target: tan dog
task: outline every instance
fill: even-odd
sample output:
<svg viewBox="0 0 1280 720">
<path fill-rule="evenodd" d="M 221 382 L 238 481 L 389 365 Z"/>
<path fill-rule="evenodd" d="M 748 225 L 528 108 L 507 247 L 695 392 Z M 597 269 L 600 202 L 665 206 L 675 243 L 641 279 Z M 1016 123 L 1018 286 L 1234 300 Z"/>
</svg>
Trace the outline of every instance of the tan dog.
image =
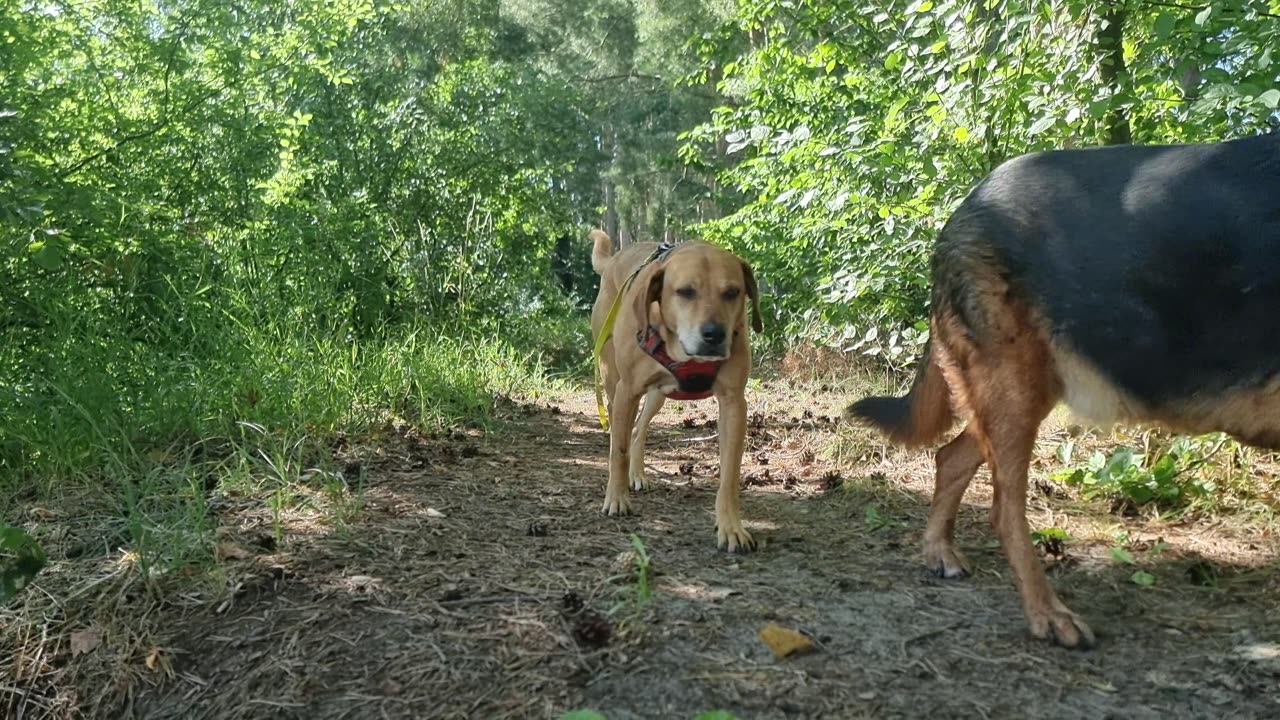
<svg viewBox="0 0 1280 720">
<path fill-rule="evenodd" d="M 642 455 L 650 422 L 669 397 L 684 399 L 714 395 L 719 407 L 720 479 L 715 508 L 718 546 L 731 552 L 754 550 L 755 542 L 742 525 L 739 501 L 740 466 L 744 447 L 747 415 L 744 393 L 752 359 L 746 326 L 748 297 L 753 302 L 752 328 L 761 331 L 757 286 L 751 268 L 737 256 L 705 242 L 686 242 L 646 264 L 659 248 L 655 243 L 630 244 L 614 256 L 610 236 L 598 230 L 592 232 L 592 265 L 602 281 L 592 314 L 592 335 L 598 337 L 618 293 L 624 293 L 611 333 L 600 354 L 600 368 L 608 398 L 610 429 L 609 477 L 602 511 L 610 516 L 630 513 L 629 490 L 648 488 Z M 642 396 L 645 401 L 637 423 L 636 416 Z M 639 269 L 629 286 L 626 282 Z"/>
</svg>

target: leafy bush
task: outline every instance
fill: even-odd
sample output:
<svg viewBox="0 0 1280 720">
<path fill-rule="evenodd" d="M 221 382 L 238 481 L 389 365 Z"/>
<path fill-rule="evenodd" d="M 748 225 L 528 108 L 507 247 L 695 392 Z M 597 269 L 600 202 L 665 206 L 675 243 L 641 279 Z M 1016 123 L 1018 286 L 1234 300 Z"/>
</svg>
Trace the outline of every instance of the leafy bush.
<svg viewBox="0 0 1280 720">
<path fill-rule="evenodd" d="M 0 521 L 0 607 L 5 604 L 30 583 L 45 565 L 46 559 L 43 549 L 38 542 L 22 529 L 8 526 Z"/>
<path fill-rule="evenodd" d="M 1121 510 L 1133 511 L 1149 506 L 1164 510 L 1182 509 L 1213 492 L 1216 486 L 1213 481 L 1199 477 L 1193 472 L 1221 449 L 1226 440 L 1218 436 L 1175 438 L 1166 449 L 1147 454 L 1133 448 L 1120 448 L 1109 456 L 1096 452 L 1084 466 L 1061 471 L 1053 477 L 1080 490 L 1082 496 L 1088 499 L 1103 499 L 1111 501 Z"/>
<path fill-rule="evenodd" d="M 774 292 L 776 323 L 791 337 L 876 354 L 900 366 L 924 338 L 918 323 L 927 313 L 929 248 L 951 211 L 979 179 L 1003 160 L 1030 151 L 1113 142 L 1201 141 L 1256 133 L 1274 119 L 1280 92 L 1273 58 L 1280 26 L 1259 4 L 1209 4 L 1195 13 L 1168 4 L 1097 3 L 1090 0 L 978 2 L 971 0 L 800 0 L 741 4 L 733 21 L 696 42 L 706 64 L 694 79 L 718 78 L 718 89 L 731 99 L 706 124 L 685 134 L 684 158 L 693 166 L 719 170 L 723 197 L 740 206 L 703 226 L 707 235 L 729 244 L 757 264 L 758 276 Z"/>
</svg>

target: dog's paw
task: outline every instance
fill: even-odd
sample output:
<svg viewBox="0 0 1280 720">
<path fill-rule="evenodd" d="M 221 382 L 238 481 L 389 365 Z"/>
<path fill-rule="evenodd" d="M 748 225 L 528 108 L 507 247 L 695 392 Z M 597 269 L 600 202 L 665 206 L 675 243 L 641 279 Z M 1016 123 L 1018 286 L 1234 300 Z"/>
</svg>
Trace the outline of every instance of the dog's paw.
<svg viewBox="0 0 1280 720">
<path fill-rule="evenodd" d="M 965 556 L 956 549 L 951 542 L 926 542 L 924 555 L 927 567 L 934 574 L 942 578 L 953 579 L 967 577 L 971 572 L 971 565 Z"/>
<path fill-rule="evenodd" d="M 1048 609 L 1041 611 L 1027 611 L 1029 628 L 1033 637 L 1043 640 L 1049 640 L 1066 648 L 1090 649 L 1095 645 L 1096 639 L 1091 629 L 1079 616 L 1063 606 L 1057 609 Z"/>
<path fill-rule="evenodd" d="M 631 509 L 629 497 L 624 493 L 620 493 L 615 495 L 607 493 L 602 509 L 603 514 L 610 516 L 619 516 L 631 514 Z"/>
<path fill-rule="evenodd" d="M 645 473 L 643 469 L 636 470 L 632 469 L 629 473 L 629 478 L 630 488 L 634 491 L 638 492 L 650 489 L 652 485 Z"/>
<path fill-rule="evenodd" d="M 749 552 L 757 549 L 757 543 L 748 532 L 744 529 L 738 520 L 731 523 L 720 523 L 717 527 L 717 543 L 719 548 L 730 553 Z"/>
</svg>

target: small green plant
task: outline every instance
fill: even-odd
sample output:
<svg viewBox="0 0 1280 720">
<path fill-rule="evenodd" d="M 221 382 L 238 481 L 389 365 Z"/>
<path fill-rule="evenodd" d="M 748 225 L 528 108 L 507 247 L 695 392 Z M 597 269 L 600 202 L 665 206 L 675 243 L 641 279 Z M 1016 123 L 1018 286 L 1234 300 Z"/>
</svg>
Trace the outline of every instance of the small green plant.
<svg viewBox="0 0 1280 720">
<path fill-rule="evenodd" d="M 45 565 L 46 559 L 45 553 L 37 541 L 21 528 L 13 527 L 0 523 L 0 605 L 6 604 L 28 585 Z"/>
<path fill-rule="evenodd" d="M 1069 539 L 1069 535 L 1065 530 L 1055 527 L 1051 527 L 1032 531 L 1031 535 L 1033 544 L 1043 546 L 1047 544 L 1067 542 Z"/>
<path fill-rule="evenodd" d="M 1069 438 L 1057 446 L 1055 452 L 1055 456 L 1060 463 L 1064 465 L 1070 463 L 1074 455 L 1075 443 L 1075 439 Z"/>
<path fill-rule="evenodd" d="M 1060 471 L 1053 478 L 1079 489 L 1084 498 L 1111 500 L 1119 510 L 1136 510 L 1150 505 L 1165 511 L 1181 509 L 1211 494 L 1217 488 L 1214 482 L 1198 476 L 1193 472 L 1220 450 L 1226 439 L 1219 439 L 1214 443 L 1202 438 L 1178 437 L 1163 450 L 1147 453 L 1128 447 L 1118 449 L 1108 457 L 1101 452 L 1095 453 L 1085 466 Z M 1069 453 L 1060 453 L 1060 457 L 1069 457 Z"/>
<path fill-rule="evenodd" d="M 630 541 L 635 551 L 635 586 L 637 603 L 640 607 L 649 603 L 652 597 L 651 578 L 651 561 L 645 545 L 640 537 L 633 534 Z"/>
<path fill-rule="evenodd" d="M 349 481 L 338 473 L 328 472 L 322 472 L 322 479 L 321 489 L 328 501 L 328 507 L 335 521 L 341 526 L 345 526 L 356 519 L 364 506 L 363 483 L 364 470 L 360 471 L 354 488 Z"/>
<path fill-rule="evenodd" d="M 1155 584 L 1156 580 L 1155 576 L 1143 570 L 1138 570 L 1133 573 L 1130 578 L 1131 582 L 1140 586 L 1147 587 L 1153 586 Z"/>
<path fill-rule="evenodd" d="M 1031 538 L 1034 545 L 1040 548 L 1046 555 L 1062 558 L 1066 556 L 1066 544 L 1070 539 L 1069 535 L 1064 529 L 1054 527 L 1031 531 Z"/>
<path fill-rule="evenodd" d="M 1114 561 L 1128 565 L 1135 565 L 1136 561 L 1131 552 L 1124 548 L 1119 546 L 1113 546 L 1109 548 L 1109 554 Z"/>
<path fill-rule="evenodd" d="M 1114 545 L 1109 548 L 1109 554 L 1112 559 L 1117 562 L 1125 565 L 1136 566 L 1137 562 L 1132 553 L 1127 549 L 1119 545 Z M 1156 582 L 1156 578 L 1153 574 L 1137 568 L 1130 577 L 1130 581 L 1137 585 L 1144 587 L 1148 587 L 1153 586 Z M 1158 552 L 1162 547 L 1156 550 Z"/>
<path fill-rule="evenodd" d="M 875 531 L 885 528 L 890 527 L 894 524 L 892 519 L 881 513 L 875 505 L 867 505 L 864 512 L 866 524 L 870 530 Z"/>
</svg>

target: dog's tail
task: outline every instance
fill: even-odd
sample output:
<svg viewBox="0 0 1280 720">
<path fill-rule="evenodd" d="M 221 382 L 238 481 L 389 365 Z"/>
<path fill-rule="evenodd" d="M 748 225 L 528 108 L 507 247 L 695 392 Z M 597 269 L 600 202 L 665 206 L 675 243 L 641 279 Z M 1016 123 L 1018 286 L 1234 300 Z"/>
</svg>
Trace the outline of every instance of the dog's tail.
<svg viewBox="0 0 1280 720">
<path fill-rule="evenodd" d="M 608 234 L 600 230 L 596 229 L 591 232 L 590 235 L 593 245 L 591 259 L 593 268 L 597 274 L 602 274 L 607 266 L 609 261 L 613 254 L 613 244 L 611 239 Z"/>
<path fill-rule="evenodd" d="M 926 343 L 917 374 L 909 391 L 904 397 L 868 397 L 851 404 L 844 413 L 846 419 L 869 425 L 883 433 L 892 443 L 909 447 L 919 447 L 933 444 L 951 428 L 955 417 L 946 380 L 930 349 L 930 344 Z"/>
</svg>

